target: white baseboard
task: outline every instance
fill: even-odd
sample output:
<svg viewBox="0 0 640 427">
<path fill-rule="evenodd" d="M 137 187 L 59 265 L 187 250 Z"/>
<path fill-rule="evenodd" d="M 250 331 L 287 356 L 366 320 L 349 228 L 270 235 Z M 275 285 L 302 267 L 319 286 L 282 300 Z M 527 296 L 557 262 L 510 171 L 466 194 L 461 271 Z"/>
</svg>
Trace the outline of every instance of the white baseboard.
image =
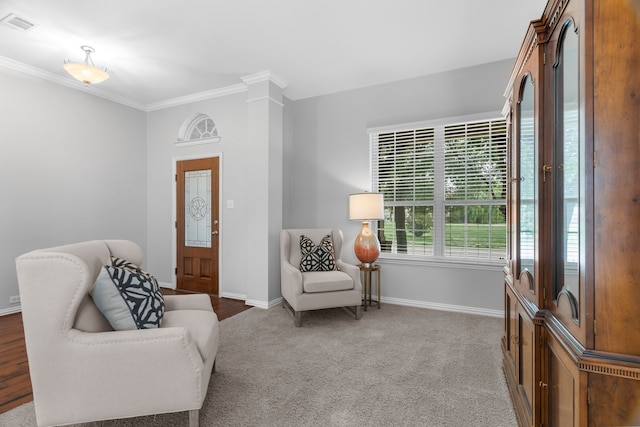
<svg viewBox="0 0 640 427">
<path fill-rule="evenodd" d="M 501 318 L 504 318 L 504 311 L 466 306 L 447 304 L 397 298 L 383 296 L 380 301 L 383 303 L 429 309 L 444 311 L 455 312 Z M 269 309 L 282 303 L 282 296 L 272 301 L 267 302 L 254 300 L 245 300 L 245 304 L 265 309 Z M 377 300 L 377 296 L 373 294 L 372 299 Z"/>
<path fill-rule="evenodd" d="M 278 298 L 269 302 L 269 308 L 271 308 L 282 304 L 283 298 L 281 297 Z"/>
<path fill-rule="evenodd" d="M 246 305 L 248 305 L 264 309 L 268 309 L 269 307 L 267 302 L 254 300 L 246 299 L 245 302 Z"/>
<path fill-rule="evenodd" d="M 4 309 L 0 309 L 0 316 L 2 316 L 16 313 L 21 312 L 21 307 L 20 305 L 16 305 L 18 306 L 11 307 Z"/>
<path fill-rule="evenodd" d="M 446 311 L 456 312 L 502 318 L 504 317 L 504 311 L 465 306 L 429 302 L 388 297 L 382 296 L 381 301 L 382 303 Z M 268 309 L 282 304 L 282 296 L 276 299 L 268 302 L 246 299 L 246 295 L 230 293 L 224 293 L 220 296 L 227 298 L 240 300 L 244 300 L 245 304 L 264 309 Z M 21 312 L 21 305 L 4 309 L 0 309 L 0 316 Z M 160 287 L 165 287 L 173 289 L 170 284 L 164 283 L 159 283 Z M 373 294 L 372 298 L 377 300 L 377 296 Z"/>
<path fill-rule="evenodd" d="M 226 298 L 238 300 L 246 300 L 246 295 L 227 292 L 222 292 L 220 296 L 224 298 Z"/>
<path fill-rule="evenodd" d="M 268 309 L 276 306 L 282 303 L 282 297 L 280 297 L 276 299 L 268 302 L 253 300 L 249 299 L 245 300 L 245 304 L 264 309 Z"/>
<path fill-rule="evenodd" d="M 504 310 L 498 310 L 488 309 L 473 307 L 438 303 L 403 299 L 383 296 L 380 301 L 384 303 L 430 309 L 479 315 L 502 318 L 504 317 Z M 377 295 L 375 299 L 377 300 Z"/>
<path fill-rule="evenodd" d="M 158 282 L 158 285 L 163 288 L 167 288 L 170 289 L 175 290 L 176 288 L 172 283 L 164 282 Z"/>
</svg>

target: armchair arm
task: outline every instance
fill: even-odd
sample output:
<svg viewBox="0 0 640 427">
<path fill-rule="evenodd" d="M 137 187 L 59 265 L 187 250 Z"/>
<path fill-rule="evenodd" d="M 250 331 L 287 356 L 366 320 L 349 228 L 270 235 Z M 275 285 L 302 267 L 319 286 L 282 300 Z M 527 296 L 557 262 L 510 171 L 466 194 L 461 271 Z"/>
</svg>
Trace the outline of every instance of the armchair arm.
<svg viewBox="0 0 640 427">
<path fill-rule="evenodd" d="M 302 279 L 302 274 L 299 269 L 295 267 L 287 261 L 281 261 L 281 291 L 283 295 L 297 296 L 303 294 Z"/>
<path fill-rule="evenodd" d="M 98 366 L 101 371 L 106 371 L 110 368 L 117 369 L 108 376 L 123 376 L 149 369 L 151 365 L 158 367 L 163 366 L 170 366 L 173 372 L 180 364 L 195 372 L 203 367 L 203 362 L 189 331 L 183 327 L 100 332 L 94 333 L 71 329 L 67 335 L 67 346 L 75 356 L 83 361 L 73 362 L 76 370 L 80 366 L 90 364 L 87 360 L 89 353 L 93 356 L 91 360 Z M 75 369 L 69 367 L 70 372 Z"/>
<path fill-rule="evenodd" d="M 149 352 L 155 347 L 163 347 L 165 351 L 178 351 L 184 357 L 196 356 L 194 360 L 202 360 L 187 328 L 174 327 L 172 328 L 136 329 L 128 331 L 86 332 L 75 329 L 70 329 L 65 341 L 67 345 L 73 346 L 74 351 L 80 352 L 84 349 L 91 354 L 93 348 L 101 347 L 100 352 L 107 352 L 120 353 L 128 351 Z M 143 353 L 137 353 L 141 359 Z M 196 351 L 191 353 L 191 348 Z"/>
<path fill-rule="evenodd" d="M 188 295 L 164 295 L 165 311 L 181 310 L 196 310 L 213 311 L 211 300 L 208 294 L 190 294 Z"/>
<path fill-rule="evenodd" d="M 359 267 L 351 264 L 346 263 L 340 259 L 336 260 L 336 264 L 340 270 L 346 273 L 353 279 L 354 283 L 354 289 L 361 291 L 362 290 L 362 286 Z"/>
</svg>

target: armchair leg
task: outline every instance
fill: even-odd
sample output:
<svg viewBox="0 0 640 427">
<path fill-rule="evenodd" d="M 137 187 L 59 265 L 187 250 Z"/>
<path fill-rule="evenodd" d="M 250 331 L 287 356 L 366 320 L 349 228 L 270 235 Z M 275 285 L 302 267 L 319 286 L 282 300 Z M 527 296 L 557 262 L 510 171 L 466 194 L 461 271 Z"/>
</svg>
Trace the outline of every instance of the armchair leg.
<svg viewBox="0 0 640 427">
<path fill-rule="evenodd" d="M 356 307 L 355 305 L 355 318 L 356 320 L 360 320 L 362 316 L 362 307 L 361 305 L 357 305 Z"/>
<path fill-rule="evenodd" d="M 302 320 L 301 317 L 301 312 L 299 311 L 295 311 L 294 318 L 294 323 L 296 327 L 301 327 Z"/>
<path fill-rule="evenodd" d="M 189 413 L 189 427 L 199 427 L 199 410 L 190 410 Z"/>
<path fill-rule="evenodd" d="M 291 305 L 283 298 L 283 308 L 287 309 L 294 317 L 294 323 L 296 327 L 300 327 L 302 322 L 301 316 L 301 312 L 299 311 L 295 311 Z"/>
</svg>

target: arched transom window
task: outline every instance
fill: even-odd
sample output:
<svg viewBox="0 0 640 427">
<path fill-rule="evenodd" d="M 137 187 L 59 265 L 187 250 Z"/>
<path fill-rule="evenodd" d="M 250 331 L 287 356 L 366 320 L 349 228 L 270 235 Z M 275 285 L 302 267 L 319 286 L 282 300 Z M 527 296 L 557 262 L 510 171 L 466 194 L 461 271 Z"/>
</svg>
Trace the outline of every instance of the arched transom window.
<svg viewBox="0 0 640 427">
<path fill-rule="evenodd" d="M 208 115 L 201 113 L 197 113 L 186 119 L 180 129 L 178 137 L 177 144 L 186 144 L 216 142 L 220 140 L 216 126 L 214 122 Z"/>
</svg>

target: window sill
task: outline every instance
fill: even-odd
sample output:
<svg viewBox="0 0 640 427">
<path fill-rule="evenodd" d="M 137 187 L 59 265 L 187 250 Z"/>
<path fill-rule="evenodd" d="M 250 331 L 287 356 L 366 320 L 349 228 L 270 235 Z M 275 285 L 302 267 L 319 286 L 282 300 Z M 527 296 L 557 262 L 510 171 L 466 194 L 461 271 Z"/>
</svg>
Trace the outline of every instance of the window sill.
<svg viewBox="0 0 640 427">
<path fill-rule="evenodd" d="M 452 268 L 459 269 L 466 269 L 490 271 L 502 272 L 507 260 L 474 260 L 454 258 L 438 257 L 414 256 L 395 254 L 382 253 L 378 258 L 377 263 L 384 264 L 407 265 L 425 267 Z"/>
</svg>

